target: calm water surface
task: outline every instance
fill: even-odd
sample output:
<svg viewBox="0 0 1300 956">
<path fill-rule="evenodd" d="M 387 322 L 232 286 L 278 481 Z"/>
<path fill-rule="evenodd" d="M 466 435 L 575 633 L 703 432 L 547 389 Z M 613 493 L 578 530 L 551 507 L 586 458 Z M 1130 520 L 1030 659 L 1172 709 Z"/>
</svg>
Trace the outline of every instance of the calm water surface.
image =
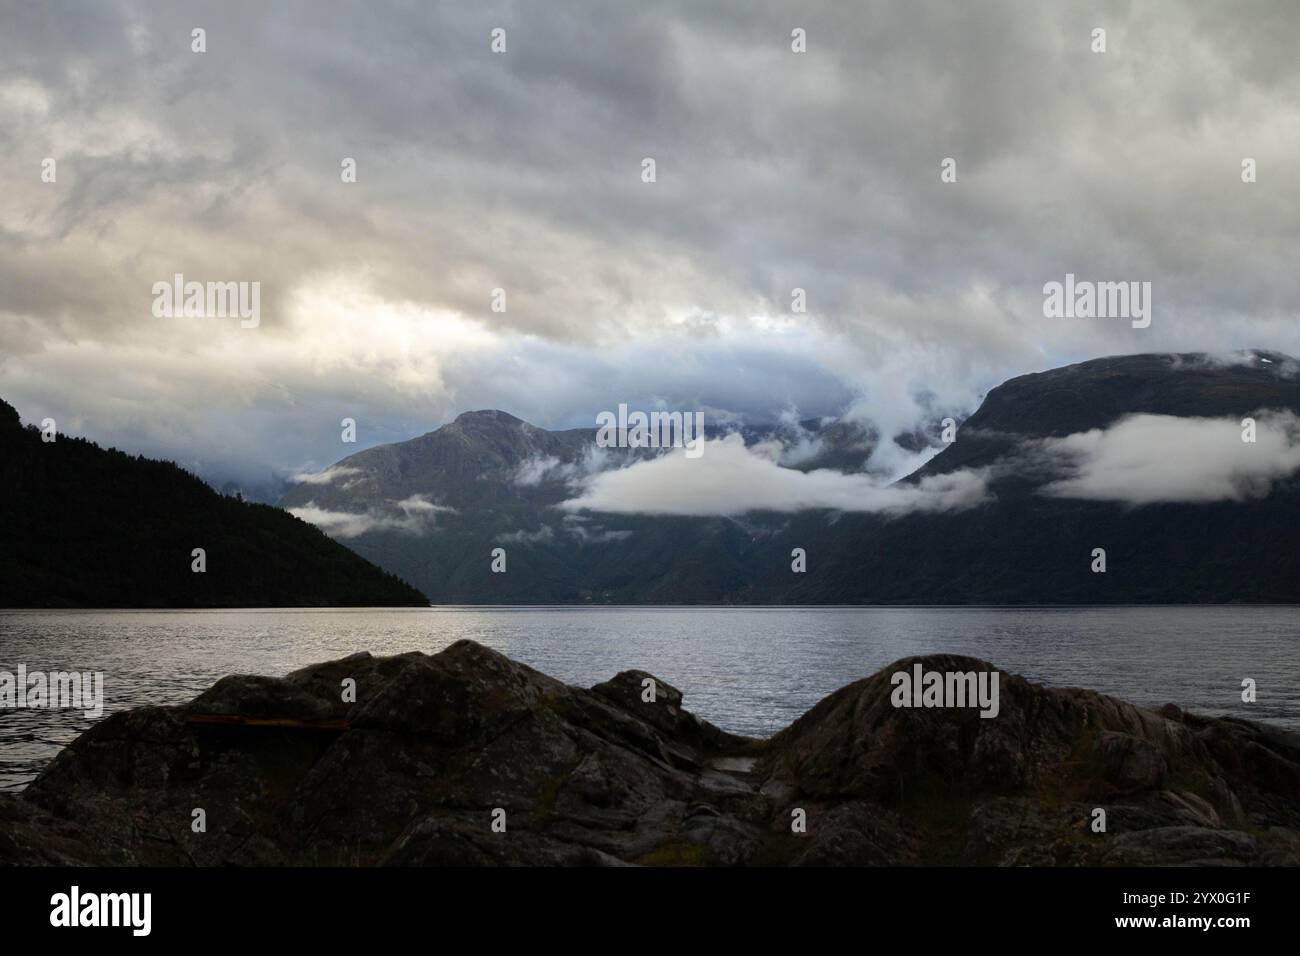
<svg viewBox="0 0 1300 956">
<path fill-rule="evenodd" d="M 473 639 L 570 683 L 589 686 L 628 668 L 643 668 L 683 690 L 687 708 L 726 729 L 755 736 L 771 735 L 833 690 L 910 654 L 946 652 L 974 655 L 1046 685 L 1089 687 L 1149 706 L 1171 701 L 1206 714 L 1235 714 L 1300 729 L 1300 607 L 1164 607 L 1064 609 L 807 608 L 484 608 L 180 611 L 0 611 L 0 669 L 103 671 L 106 713 L 146 704 L 185 702 L 230 672 L 280 676 L 301 666 L 354 653 L 436 652 L 462 637 Z M 0 709 L 0 790 L 20 789 L 63 747 L 91 724 L 80 712 Z M 1259 701 L 1251 706 L 1239 700 L 1243 677 L 1257 680 Z"/>
</svg>

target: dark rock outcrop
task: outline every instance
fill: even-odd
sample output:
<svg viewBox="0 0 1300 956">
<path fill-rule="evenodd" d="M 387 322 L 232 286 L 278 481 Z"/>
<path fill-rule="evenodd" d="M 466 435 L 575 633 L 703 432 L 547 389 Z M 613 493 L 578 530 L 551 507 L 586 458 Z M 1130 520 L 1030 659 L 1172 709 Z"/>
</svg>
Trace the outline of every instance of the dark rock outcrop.
<svg viewBox="0 0 1300 956">
<path fill-rule="evenodd" d="M 920 662 L 929 671 L 992 671 L 986 662 L 945 655 L 903 660 L 828 697 L 788 728 L 765 742 L 730 735 L 685 711 L 681 691 L 650 674 L 631 670 L 589 690 L 571 687 L 468 640 L 437 654 L 358 655 L 302 669 L 283 678 L 229 677 L 181 707 L 148 707 L 109 716 L 65 749 L 22 795 L 0 797 L 0 863 L 191 865 L 897 865 L 918 864 L 1007 865 L 1300 864 L 1300 735 L 1236 719 L 1208 719 L 1167 707 L 1159 714 L 1091 691 L 1045 688 L 1003 673 L 998 716 L 982 719 L 977 709 L 898 709 L 890 703 L 891 674 Z"/>
</svg>

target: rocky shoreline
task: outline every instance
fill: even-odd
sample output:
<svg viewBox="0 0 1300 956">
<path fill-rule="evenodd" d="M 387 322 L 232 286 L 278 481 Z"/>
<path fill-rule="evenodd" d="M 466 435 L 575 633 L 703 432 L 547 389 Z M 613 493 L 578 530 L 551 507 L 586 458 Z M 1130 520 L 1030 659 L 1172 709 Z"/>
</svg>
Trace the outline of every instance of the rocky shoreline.
<svg viewBox="0 0 1300 956">
<path fill-rule="evenodd" d="M 785 730 L 764 741 L 730 735 L 684 710 L 680 691 L 647 673 L 630 670 L 590 689 L 574 688 L 468 640 L 435 655 L 354 656 L 304 668 L 282 679 L 232 675 L 180 707 L 145 707 L 109 716 L 75 741 L 20 795 L 0 795 L 0 864 L 17 865 L 1110 865 L 1300 865 L 1300 735 L 1249 721 L 1192 715 L 1170 704 L 1156 712 L 1087 690 L 1045 688 L 1004 672 L 996 719 L 969 709 L 904 709 L 890 704 L 890 674 L 919 664 L 934 671 L 993 671 L 992 664 L 942 654 L 905 660 L 831 694 Z"/>
</svg>

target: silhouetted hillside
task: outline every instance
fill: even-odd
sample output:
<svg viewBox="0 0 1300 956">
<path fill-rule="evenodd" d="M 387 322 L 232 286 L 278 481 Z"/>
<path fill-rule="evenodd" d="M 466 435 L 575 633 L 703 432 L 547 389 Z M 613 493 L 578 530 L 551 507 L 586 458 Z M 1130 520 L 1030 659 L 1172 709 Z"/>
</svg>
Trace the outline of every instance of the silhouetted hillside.
<svg viewBox="0 0 1300 956">
<path fill-rule="evenodd" d="M 428 602 L 418 591 L 330 539 L 316 528 L 276 508 L 222 496 L 174 464 L 132 456 L 66 435 L 45 443 L 36 427 L 23 428 L 16 410 L 0 400 L 0 607 L 425 606 Z M 206 572 L 194 573 L 191 554 L 197 547 L 206 551 Z"/>
</svg>

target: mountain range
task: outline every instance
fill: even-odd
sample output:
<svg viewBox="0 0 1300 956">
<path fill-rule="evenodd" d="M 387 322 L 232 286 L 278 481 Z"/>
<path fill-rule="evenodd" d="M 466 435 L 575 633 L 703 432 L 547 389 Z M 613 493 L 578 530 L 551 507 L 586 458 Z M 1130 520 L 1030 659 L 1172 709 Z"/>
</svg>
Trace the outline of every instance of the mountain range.
<svg viewBox="0 0 1300 956">
<path fill-rule="evenodd" d="M 937 421 L 913 434 L 882 437 L 872 427 L 849 420 L 809 420 L 756 428 L 712 427 L 712 440 L 732 431 L 750 449 L 817 485 L 863 481 L 864 502 L 880 497 L 869 478 L 873 452 L 884 439 L 914 451 L 929 445 L 940 451 L 888 491 L 880 507 L 852 502 L 777 511 L 761 507 L 730 514 L 662 514 L 662 507 L 581 508 L 583 489 L 605 477 L 655 465 L 656 449 L 597 448 L 595 428 L 547 431 L 499 410 L 468 412 L 429 434 L 350 455 L 289 491 L 279 504 L 323 528 L 361 555 L 416 586 L 435 603 L 705 603 L 1026 604 L 1300 602 L 1300 486 L 1296 476 L 1294 415 L 1300 414 L 1300 365 L 1280 353 L 1253 350 L 1222 360 L 1196 354 L 1145 354 L 1098 359 L 1013 379 L 992 390 L 946 444 Z M 1260 443 L 1245 445 L 1242 419 L 1259 415 Z M 934 489 L 971 488 L 956 504 L 935 496 Z M 506 551 L 506 571 L 493 571 L 493 550 Z M 807 570 L 794 571 L 796 548 L 802 550 Z M 710 443 L 703 458 L 724 450 Z"/>
</svg>

